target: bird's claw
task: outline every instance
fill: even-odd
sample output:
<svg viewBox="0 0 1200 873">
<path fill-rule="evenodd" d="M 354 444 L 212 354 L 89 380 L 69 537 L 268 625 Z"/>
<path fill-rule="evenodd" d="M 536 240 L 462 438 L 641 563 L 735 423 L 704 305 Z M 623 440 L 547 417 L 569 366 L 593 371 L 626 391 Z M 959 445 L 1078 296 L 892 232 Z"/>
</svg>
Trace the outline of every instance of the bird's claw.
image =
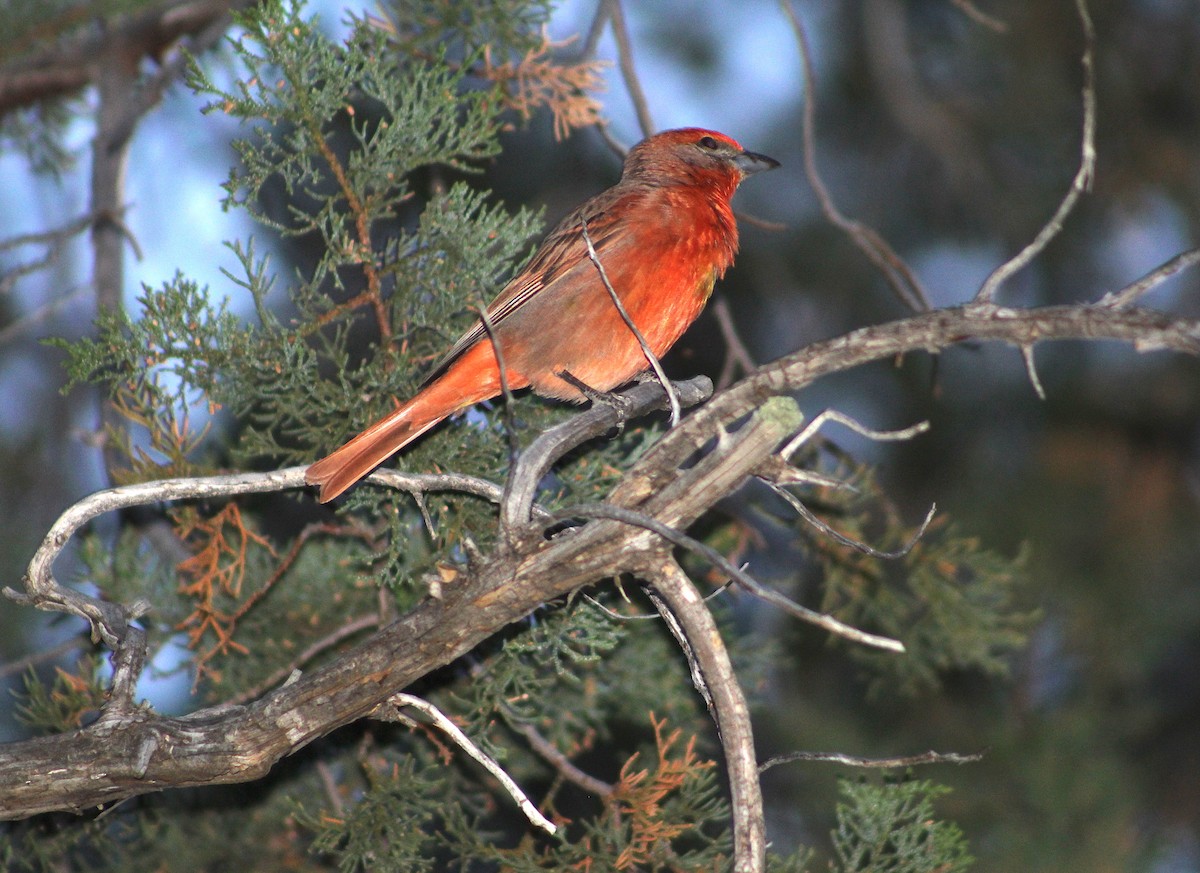
<svg viewBox="0 0 1200 873">
<path fill-rule="evenodd" d="M 631 416 L 633 404 L 629 398 L 614 392 L 607 392 L 598 390 L 588 385 L 566 370 L 561 370 L 555 374 L 578 390 L 590 401 L 594 404 L 602 404 L 613 410 L 617 418 L 616 428 L 618 436 L 622 433 L 626 422 Z"/>
</svg>

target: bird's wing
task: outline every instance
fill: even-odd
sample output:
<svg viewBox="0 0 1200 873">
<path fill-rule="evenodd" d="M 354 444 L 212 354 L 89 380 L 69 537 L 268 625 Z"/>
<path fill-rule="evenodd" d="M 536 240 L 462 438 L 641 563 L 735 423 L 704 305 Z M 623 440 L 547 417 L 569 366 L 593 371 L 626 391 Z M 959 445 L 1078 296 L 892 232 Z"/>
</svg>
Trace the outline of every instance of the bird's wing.
<svg viewBox="0 0 1200 873">
<path fill-rule="evenodd" d="M 586 219 L 588 234 L 597 253 L 611 252 L 631 231 L 630 223 L 618 220 L 625 210 L 614 208 L 623 193 L 616 187 L 593 198 L 563 220 L 549 233 L 525 267 L 511 280 L 487 308 L 488 321 L 494 329 L 534 296 L 555 283 L 580 264 L 588 262 L 587 248 L 582 235 L 582 223 Z M 460 337 L 424 380 L 424 386 L 440 377 L 458 357 L 474 344 L 486 338 L 487 331 L 481 318 L 464 335 Z"/>
</svg>

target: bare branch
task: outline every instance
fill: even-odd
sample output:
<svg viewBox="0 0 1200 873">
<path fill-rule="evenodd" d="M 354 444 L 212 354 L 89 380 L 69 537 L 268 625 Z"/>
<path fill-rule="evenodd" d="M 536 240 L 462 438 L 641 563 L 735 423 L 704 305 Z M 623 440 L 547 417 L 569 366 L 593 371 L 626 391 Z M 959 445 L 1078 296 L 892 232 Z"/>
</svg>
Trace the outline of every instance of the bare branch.
<svg viewBox="0 0 1200 873">
<path fill-rule="evenodd" d="M 679 565 L 669 556 L 647 567 L 642 575 L 658 594 L 678 623 L 690 654 L 709 693 L 705 694 L 716 722 L 725 756 L 732 800 L 734 832 L 734 870 L 740 873 L 757 873 L 765 868 L 765 823 L 752 728 L 747 704 L 716 624 L 695 587 Z"/>
<path fill-rule="evenodd" d="M 36 245 L 45 246 L 45 250 L 40 257 L 14 267 L 0 276 L 0 296 L 9 295 L 20 278 L 47 268 L 57 262 L 65 251 L 68 243 L 77 236 L 92 226 L 97 217 L 92 213 L 88 213 L 54 230 L 18 235 L 0 241 L 0 252 Z"/>
<path fill-rule="evenodd" d="M 231 699 L 230 704 L 239 705 L 252 701 L 297 673 L 314 658 L 350 638 L 366 630 L 377 628 L 383 623 L 383 618 L 378 614 L 368 614 L 349 621 L 310 645 L 288 664 L 274 672 L 262 682 Z"/>
<path fill-rule="evenodd" d="M 1100 299 L 1098 305 L 1119 309 L 1129 306 L 1163 282 L 1180 272 L 1191 267 L 1200 262 L 1200 248 L 1195 248 L 1175 256 L 1154 270 L 1119 291 L 1111 292 Z"/>
<path fill-rule="evenodd" d="M 603 0 L 610 18 L 618 52 L 618 60 L 623 79 L 636 113 L 643 136 L 650 136 L 657 131 L 651 116 L 647 100 L 634 66 L 632 51 L 632 45 L 627 26 L 621 0 Z"/>
<path fill-rule="evenodd" d="M 528 446 L 510 470 L 501 504 L 501 529 L 512 533 L 530 521 L 533 502 L 539 483 L 557 460 L 577 446 L 610 430 L 620 422 L 616 410 L 603 404 L 593 404 L 590 408 L 560 425 L 543 433 Z M 626 416 L 638 416 L 663 407 L 665 397 L 658 382 L 641 382 L 619 393 L 629 404 Z M 704 376 L 674 385 L 683 406 L 692 406 L 708 398 L 712 391 L 712 383 Z M 543 512 L 538 518 L 546 518 Z"/>
<path fill-rule="evenodd" d="M 827 220 L 847 234 L 851 240 L 880 271 L 899 300 L 912 311 L 927 311 L 931 308 L 925 291 L 919 279 L 911 268 L 875 230 L 859 222 L 846 217 L 837 208 L 816 164 L 815 124 L 816 102 L 815 76 L 806 31 L 790 0 L 780 0 L 781 8 L 788 19 L 795 35 L 804 70 L 803 144 L 805 173 L 818 199 L 823 214 Z"/>
<path fill-rule="evenodd" d="M 832 616 L 811 610 L 764 586 L 743 570 L 735 566 L 713 548 L 668 525 L 641 513 L 605 504 L 580 504 L 562 511 L 560 518 L 567 520 L 574 516 L 610 519 L 643 528 L 656 534 L 671 543 L 699 555 L 755 596 L 802 620 L 820 627 L 834 634 L 862 644 L 896 652 L 904 652 L 904 645 L 897 640 L 865 632 L 845 624 Z"/>
<path fill-rule="evenodd" d="M 88 645 L 83 637 L 73 636 L 48 649 L 33 652 L 19 659 L 0 665 L 0 680 L 6 680 L 11 677 L 22 673 L 45 662 L 53 660 Z"/>
<path fill-rule="evenodd" d="M 70 305 L 75 303 L 92 291 L 91 284 L 82 284 L 53 299 L 0 329 L 0 346 L 6 345 L 40 326 Z M 15 278 L 11 272 L 6 278 Z M 0 294 L 5 292 L 0 289 Z"/>
<path fill-rule="evenodd" d="M 961 10 L 969 18 L 979 24 L 1001 34 L 1006 34 L 1009 30 L 1009 26 L 1006 22 L 982 12 L 971 0 L 951 0 L 952 4 Z"/>
<path fill-rule="evenodd" d="M 123 486 L 96 492 L 82 499 L 64 512 L 52 526 L 31 561 L 23 579 L 24 593 L 6 587 L 2 593 L 11 600 L 45 610 L 65 612 L 88 620 L 92 627 L 93 636 L 115 650 L 120 646 L 132 621 L 149 609 L 149 604 L 140 601 L 127 607 L 60 586 L 53 574 L 54 562 L 70 540 L 84 525 L 104 514 L 126 508 L 162 502 L 265 493 L 304 487 L 304 466 L 265 473 L 245 473 L 210 477 L 169 479 Z M 376 472 L 368 479 L 412 492 L 456 490 L 474 494 L 498 502 L 501 496 L 499 487 L 484 481 L 454 474 L 406 474 L 390 470 Z"/>
<path fill-rule="evenodd" d="M 406 693 L 393 695 L 388 702 L 398 708 L 409 707 L 416 709 L 425 715 L 471 757 L 483 766 L 489 773 L 495 777 L 515 801 L 531 823 L 552 835 L 557 832 L 557 826 L 546 818 L 528 798 L 513 778 L 508 775 L 498 763 L 484 752 L 448 717 L 429 701 Z"/>
<path fill-rule="evenodd" d="M 820 532 L 841 544 L 871 557 L 887 560 L 893 560 L 906 556 L 923 536 L 936 513 L 936 504 L 932 504 L 918 529 L 905 544 L 896 550 L 888 551 L 878 549 L 844 534 L 834 528 L 818 516 L 796 496 L 775 482 L 767 482 L 768 487 L 792 506 L 801 517 L 817 528 Z"/>
<path fill-rule="evenodd" d="M 733 381 L 736 368 L 740 368 L 743 373 L 750 373 L 756 366 L 752 357 L 738 334 L 727 299 L 724 295 L 718 293 L 709 308 L 715 317 L 726 347 L 726 354 L 721 373 L 718 378 L 716 384 L 718 391 L 726 387 Z"/>
<path fill-rule="evenodd" d="M 504 414 L 505 428 L 509 443 L 509 457 L 510 465 L 514 463 L 519 454 L 519 446 L 516 430 L 513 397 L 510 389 L 503 351 L 496 335 L 485 305 L 480 305 L 477 309 L 480 319 L 492 348 L 497 363 L 501 392 L 504 402 Z"/>
<path fill-rule="evenodd" d="M 1168 349 L 1200 357 L 1200 321 L 1134 308 L 1067 306 L 1024 311 L 974 304 L 861 329 L 808 347 L 762 367 L 692 413 L 641 456 L 609 498 L 618 507 L 641 513 L 625 522 L 598 520 L 547 541 L 543 536 L 517 541 L 521 549 L 473 556 L 466 570 L 395 622 L 312 671 L 298 675 L 246 706 L 221 706 L 170 719 L 120 700 L 86 729 L 0 746 L 0 818 L 16 818 L 50 810 L 79 810 L 166 788 L 246 782 L 263 776 L 276 761 L 337 728 L 364 717 L 420 677 L 469 651 L 497 630 L 558 596 L 624 572 L 646 577 L 665 560 L 664 543 L 762 468 L 800 424 L 774 407 L 773 394 L 796 392 L 823 375 L 921 350 L 933 353 L 964 340 L 999 340 L 1018 346 L 1057 339 L 1118 340 L 1142 350 Z M 58 588 L 50 568 L 75 530 L 102 512 L 143 503 L 302 487 L 304 467 L 276 472 L 148 483 L 100 492 L 72 507 L 55 524 L 31 564 L 24 593 L 10 592 L 18 601 L 86 617 L 109 646 L 121 645 L 130 619 L 148 604 L 119 605 Z M 372 474 L 375 481 L 413 490 L 460 490 L 494 500 L 500 489 L 492 483 L 460 476 L 416 476 L 389 471 Z M 117 653 L 122 677 L 132 675 L 145 648 L 133 638 Z M 576 417 L 610 427 L 616 418 L 610 409 L 587 410 Z M 646 382 L 633 388 L 661 398 L 660 386 Z M 723 430 L 756 410 L 762 410 L 736 431 Z M 739 439 L 742 430 L 756 422 L 762 433 Z M 657 528 L 648 531 L 642 516 L 653 519 Z"/>
<path fill-rule="evenodd" d="M 564 779 L 587 792 L 602 798 L 610 797 L 614 789 L 612 785 L 585 772 L 578 767 L 564 754 L 538 731 L 533 724 L 510 717 L 509 725 L 528 740 L 532 749 L 540 756 L 552 765 Z"/>
<path fill-rule="evenodd" d="M 680 464 L 709 438 L 719 423 L 737 420 L 760 406 L 769 396 L 800 391 L 821 377 L 852 369 L 872 361 L 890 359 L 920 351 L 933 353 L 963 341 L 1000 341 L 1019 347 L 1052 340 L 1114 340 L 1128 343 L 1141 352 L 1169 350 L 1200 357 L 1200 321 L 1137 308 L 1114 309 L 1095 305 L 1060 306 L 1021 310 L 986 304 L 971 304 L 961 307 L 938 310 L 889 323 L 860 328 L 833 339 L 817 342 L 768 364 L 716 396 L 688 416 L 645 454 L 635 469 L 630 472 L 620 488 L 650 495 L 664 484 L 651 471 Z"/>
<path fill-rule="evenodd" d="M 594 57 L 605 27 L 609 23 L 610 9 L 608 2 L 599 2 L 597 6 L 596 12 L 589 26 L 588 31 L 580 48 L 580 59 L 588 60 Z"/>
<path fill-rule="evenodd" d="M 62 97 L 97 81 L 103 74 L 97 60 L 109 53 L 121 53 L 134 68 L 140 59 L 153 58 L 160 61 L 159 73 L 150 81 L 143 97 L 132 96 L 128 109 L 134 122 L 161 95 L 162 89 L 180 72 L 175 63 L 183 54 L 177 50 L 181 40 L 191 38 L 190 50 L 196 54 L 210 46 L 226 27 L 230 9 L 245 7 L 248 0 L 176 0 L 172 2 L 152 4 L 139 11 L 105 16 L 102 27 L 69 28 L 60 38 L 52 39 L 43 34 L 36 45 L 9 45 L 9 58 L 0 67 L 0 114 L 40 101 Z M 90 6 L 73 7 L 78 16 L 89 18 L 97 14 Z"/>
<path fill-rule="evenodd" d="M 1082 88 L 1083 117 L 1080 164 L 1070 187 L 1055 213 L 1030 243 L 1020 252 L 989 275 L 975 296 L 977 302 L 992 302 L 1000 286 L 1009 278 L 1029 264 L 1061 230 L 1066 219 L 1073 210 L 1080 196 L 1091 189 L 1095 171 L 1096 98 L 1094 64 L 1095 34 L 1086 0 L 1074 0 L 1081 23 L 1084 37 L 1084 50 L 1081 60 L 1084 81 Z"/>
<path fill-rule="evenodd" d="M 1036 367 L 1036 363 L 1034 355 L 1034 346 L 1032 344 L 1019 346 L 1021 352 L 1027 375 L 1038 398 L 1044 402 L 1046 399 L 1046 394 L 1039 377 Z"/>
<path fill-rule="evenodd" d="M 928 421 L 922 421 L 903 429 L 884 431 L 868 428 L 852 417 L 831 409 L 826 409 L 813 418 L 780 452 L 782 458 L 789 460 L 800 447 L 805 444 L 828 422 L 840 424 L 863 437 L 876 441 L 905 441 L 928 431 L 930 426 Z"/>
<path fill-rule="evenodd" d="M 831 762 L 855 767 L 889 769 L 941 763 L 963 764 L 976 762 L 983 759 L 983 754 L 940 753 L 932 751 L 914 755 L 880 758 L 869 758 L 838 753 L 812 752 L 794 752 L 772 757 L 758 766 L 760 774 L 776 766 L 798 761 L 813 762 Z"/>
</svg>

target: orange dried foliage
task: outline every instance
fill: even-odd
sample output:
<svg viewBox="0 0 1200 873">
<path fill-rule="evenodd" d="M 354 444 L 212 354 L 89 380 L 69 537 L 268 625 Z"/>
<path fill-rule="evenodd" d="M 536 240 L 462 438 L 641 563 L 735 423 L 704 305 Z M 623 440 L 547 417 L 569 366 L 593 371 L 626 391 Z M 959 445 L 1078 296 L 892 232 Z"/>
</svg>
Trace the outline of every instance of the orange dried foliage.
<svg viewBox="0 0 1200 873">
<path fill-rule="evenodd" d="M 600 72 L 609 62 L 592 59 L 573 63 L 561 63 L 550 58 L 551 51 L 569 44 L 572 40 L 555 43 L 543 33 L 541 46 L 531 50 L 517 62 L 493 63 L 489 49 L 485 48 L 483 73 L 486 78 L 501 85 L 507 94 L 506 104 L 521 115 L 524 120 L 529 120 L 537 109 L 545 105 L 552 113 L 556 140 L 564 139 L 575 129 L 599 123 L 601 106 L 588 92 L 603 90 L 604 85 Z"/>
<path fill-rule="evenodd" d="M 682 730 L 677 728 L 664 736 L 667 719 L 658 720 L 652 712 L 650 717 L 655 733 L 658 760 L 653 773 L 648 769 L 634 770 L 639 755 L 632 756 L 622 768 L 619 780 L 614 787 L 612 799 L 616 806 L 616 813 L 627 819 L 632 833 L 630 844 L 620 853 L 614 865 L 616 869 L 633 869 L 651 861 L 651 854 L 656 844 L 674 839 L 692 828 L 691 823 L 669 822 L 662 820 L 662 803 L 669 795 L 679 789 L 690 774 L 716 766 L 711 760 L 700 759 L 695 753 L 696 735 L 690 736 L 681 754 L 672 758 L 672 751 L 682 736 Z"/>
<path fill-rule="evenodd" d="M 216 655 L 234 651 L 244 654 L 249 650 L 232 638 L 238 620 L 244 613 L 245 609 L 225 610 L 218 605 L 222 598 L 239 599 L 245 579 L 248 549 L 253 544 L 265 548 L 274 557 L 276 553 L 266 538 L 247 527 L 236 504 L 228 503 L 212 517 L 203 517 L 194 509 L 183 510 L 176 515 L 177 530 L 181 538 L 196 544 L 196 553 L 178 564 L 177 570 L 191 582 L 182 582 L 178 591 L 196 602 L 192 613 L 176 626 L 178 630 L 187 630 L 190 648 L 197 648 L 208 633 L 214 634 L 215 643 L 197 657 L 197 679 L 204 671 L 206 662 Z"/>
</svg>

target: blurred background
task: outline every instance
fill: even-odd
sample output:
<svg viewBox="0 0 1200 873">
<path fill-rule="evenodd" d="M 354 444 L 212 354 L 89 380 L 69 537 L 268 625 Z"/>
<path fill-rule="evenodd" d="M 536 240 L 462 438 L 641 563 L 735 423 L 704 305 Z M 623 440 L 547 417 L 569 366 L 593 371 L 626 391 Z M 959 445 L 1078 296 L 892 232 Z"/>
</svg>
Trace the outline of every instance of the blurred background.
<svg viewBox="0 0 1200 873">
<path fill-rule="evenodd" d="M 1043 615 L 1007 680 L 950 674 L 944 691 L 913 700 L 868 690 L 852 662 L 797 634 L 782 644 L 807 648 L 803 670 L 768 676 L 758 714 L 762 756 L 799 748 L 887 756 L 937 750 L 986 753 L 982 763 L 921 773 L 956 787 L 939 809 L 965 829 L 982 871 L 1200 871 L 1200 370 L 1196 360 L 1102 344 L 1061 343 L 1035 350 L 1046 401 L 1037 399 L 1017 350 L 969 343 L 937 358 L 875 366 L 817 384 L 798 399 L 809 415 L 833 407 L 881 429 L 929 419 L 931 432 L 899 447 L 875 445 L 839 431 L 829 435 L 856 457 L 878 463 L 887 492 L 915 523 L 931 502 L 989 549 L 1011 556 L 1027 551 L 1024 603 Z M 1033 238 L 1065 194 L 1079 163 L 1083 40 L 1074 2 L 848 0 L 792 4 L 808 32 L 815 74 L 817 165 L 842 213 L 872 226 L 914 267 L 936 307 L 967 302 L 990 271 Z M 907 311 L 851 241 L 823 217 L 802 166 L 804 75 L 795 35 L 779 5 L 765 0 L 702 3 L 664 0 L 625 6 L 634 64 L 654 127 L 714 127 L 783 162 L 782 170 L 749 181 L 735 201 L 742 213 L 780 226 L 742 221 L 743 254 L 718 293 L 757 363 L 859 326 L 902 317 Z M 1195 0 L 1095 0 L 1098 162 L 1095 183 L 1042 256 L 1002 288 L 1000 303 L 1019 307 L 1088 301 L 1125 285 L 1200 240 L 1200 3 Z M 89 241 L 82 234 L 42 272 L 16 274 L 47 251 L 35 241 L 0 248 L 0 406 L 0 564 L 4 584 L 14 586 L 49 525 L 72 501 L 106 483 L 96 442 L 98 398 L 81 389 L 62 396 L 62 354 L 41 339 L 90 335 L 94 311 Z M 221 242 L 255 234 L 261 246 L 274 245 L 277 272 L 306 257 L 218 207 L 237 129 L 178 84 L 137 127 L 129 161 L 125 223 L 138 250 L 127 249 L 125 295 L 168 281 L 177 270 L 224 296 L 235 260 Z M 548 224 L 617 178 L 621 161 L 595 129 L 556 142 L 548 117 L 515 123 L 483 179 L 504 202 L 544 207 Z M 40 175 L 10 140 L 0 158 L 0 239 L 64 226 L 88 210 L 89 144 L 94 132 L 86 94 L 65 136 L 75 166 Z M 841 771 L 814 764 L 776 768 L 765 776 L 772 837 L 781 848 L 825 839 Z M 74 640 L 78 627 L 0 604 L 0 664 L 7 687 L 17 687 L 28 656 Z M 711 312 L 702 318 L 670 356 L 674 374 L 720 374 L 727 350 Z M 628 147 L 643 136 L 627 84 L 614 63 L 600 98 L 612 138 Z M 1200 314 L 1200 274 L 1191 271 L 1163 284 L 1144 303 L 1194 317 Z M 550 31 L 556 41 L 589 32 L 596 0 L 558 3 Z M 331 33 L 342 29 L 343 3 L 311 3 Z M 22 730 L 1 705 L 0 738 L 13 739 Z M 618 49 L 606 31 L 596 55 L 615 61 Z M 174 682 L 145 690 L 160 701 L 181 692 Z M 214 75 L 228 74 L 218 56 L 209 56 Z"/>
</svg>

